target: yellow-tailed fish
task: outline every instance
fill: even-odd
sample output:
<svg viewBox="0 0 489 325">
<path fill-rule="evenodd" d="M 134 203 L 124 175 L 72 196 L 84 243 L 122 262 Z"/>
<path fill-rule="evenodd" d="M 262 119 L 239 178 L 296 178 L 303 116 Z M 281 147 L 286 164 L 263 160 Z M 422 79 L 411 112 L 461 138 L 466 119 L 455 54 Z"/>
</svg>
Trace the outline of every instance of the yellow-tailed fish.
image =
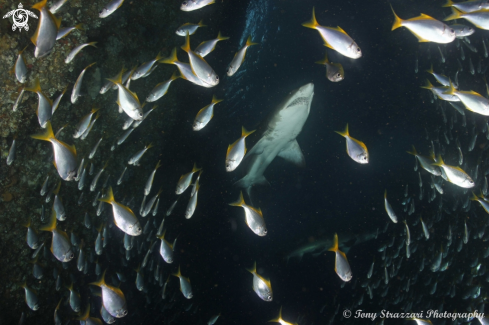
<svg viewBox="0 0 489 325">
<path fill-rule="evenodd" d="M 26 281 L 25 281 L 19 286 L 22 287 L 25 291 L 25 299 L 26 303 L 30 309 L 35 311 L 39 309 L 39 299 L 35 290 L 27 286 Z"/>
<path fill-rule="evenodd" d="M 226 165 L 226 171 L 229 172 L 234 171 L 239 165 L 243 159 L 247 151 L 245 142 L 245 138 L 254 132 L 256 130 L 251 131 L 247 131 L 243 126 L 242 131 L 241 137 L 232 144 L 228 146 L 225 163 Z"/>
<path fill-rule="evenodd" d="M 177 184 L 175 193 L 178 195 L 182 194 L 189 186 L 191 182 L 193 174 L 201 170 L 201 168 L 197 168 L 195 162 L 191 172 L 188 173 L 181 176 Z"/>
<path fill-rule="evenodd" d="M 219 78 L 212 68 L 205 60 L 205 59 L 194 53 L 190 48 L 190 39 L 188 33 L 186 36 L 186 40 L 185 44 L 181 48 L 187 53 L 189 58 L 190 64 L 193 74 L 197 76 L 201 81 L 211 86 L 216 86 L 219 82 Z"/>
<path fill-rule="evenodd" d="M 34 54 L 36 58 L 40 58 L 45 56 L 49 54 L 54 47 L 56 40 L 59 27 L 61 23 L 61 19 L 56 18 L 50 11 L 46 8 L 47 0 L 42 0 L 31 7 L 40 11 L 40 16 L 38 25 L 35 34 L 31 38 L 32 43 L 36 46 Z"/>
<path fill-rule="evenodd" d="M 466 1 L 455 3 L 451 0 L 447 0 L 447 2 L 442 6 L 445 7 L 453 7 L 463 12 L 467 13 L 475 11 L 477 11 L 485 9 L 489 9 L 489 1 L 485 0 L 481 1 L 482 0 L 474 0 Z"/>
<path fill-rule="evenodd" d="M 239 206 L 243 208 L 245 212 L 245 221 L 248 226 L 256 235 L 260 236 L 264 236 L 267 234 L 267 230 L 262 211 L 246 204 L 244 200 L 242 192 L 240 192 L 240 197 L 237 201 L 228 205 L 235 206 Z"/>
<path fill-rule="evenodd" d="M 63 142 L 55 138 L 50 122 L 48 121 L 46 124 L 46 130 L 43 134 L 31 135 L 32 138 L 51 142 L 53 147 L 54 155 L 54 164 L 60 176 L 64 180 L 69 181 L 73 180 L 76 175 L 77 170 L 76 157 L 76 150 L 75 146 L 70 146 Z"/>
<path fill-rule="evenodd" d="M 103 306 L 108 312 L 112 316 L 117 318 L 121 318 L 127 315 L 127 305 L 125 297 L 122 291 L 118 288 L 112 286 L 105 283 L 105 279 L 106 269 L 102 275 L 101 279 L 99 281 L 89 284 L 101 287 L 102 293 L 102 300 Z"/>
<path fill-rule="evenodd" d="M 160 239 L 161 239 L 160 250 L 160 254 L 165 262 L 170 264 L 173 262 L 174 248 L 176 242 L 176 238 L 172 245 L 167 241 L 164 237 L 166 233 L 166 228 L 165 230 L 160 236 L 156 236 Z"/>
<path fill-rule="evenodd" d="M 210 85 L 204 82 L 195 75 L 192 70 L 190 64 L 181 62 L 178 60 L 177 55 L 176 48 L 174 48 L 171 53 L 169 57 L 159 60 L 160 63 L 172 64 L 176 65 L 180 72 L 182 78 L 202 87 L 210 88 L 214 85 Z"/>
<path fill-rule="evenodd" d="M 132 165 L 139 166 L 139 162 L 142 157 L 147 150 L 153 147 L 153 144 L 149 144 L 135 154 L 129 159 L 128 164 Z"/>
<path fill-rule="evenodd" d="M 467 109 L 471 111 L 485 116 L 489 116 L 489 100 L 481 95 L 474 91 L 463 91 L 455 89 L 453 84 L 450 80 L 450 85 L 448 89 L 444 93 L 444 94 L 457 96 Z"/>
<path fill-rule="evenodd" d="M 472 192 L 473 196 L 472 196 L 471 200 L 479 202 L 486 212 L 487 213 L 489 213 L 489 202 L 485 201 L 482 195 L 481 194 L 480 198 Z"/>
<path fill-rule="evenodd" d="M 73 87 L 73 88 L 71 96 L 71 100 L 72 104 L 75 104 L 77 100 L 81 95 L 81 87 L 83 80 L 84 75 L 86 72 L 86 70 L 95 64 L 97 63 L 95 62 L 89 65 L 84 69 L 82 71 L 78 77 Z"/>
<path fill-rule="evenodd" d="M 69 291 L 70 292 L 69 299 L 70 306 L 74 312 L 78 313 L 81 309 L 81 299 L 80 295 L 73 287 L 73 282 L 71 282 L 67 287 L 67 288 Z"/>
<path fill-rule="evenodd" d="M 124 70 L 123 68 L 116 78 L 112 79 L 107 79 L 115 84 L 118 88 L 118 96 L 117 103 L 123 110 L 126 114 L 134 120 L 143 120 L 143 111 L 137 95 L 131 91 L 122 84 L 122 75 Z"/>
<path fill-rule="evenodd" d="M 191 11 L 195 10 L 200 9 L 208 5 L 215 3 L 215 0 L 186 0 L 182 2 L 180 9 L 183 11 Z"/>
<path fill-rule="evenodd" d="M 178 273 L 172 274 L 180 279 L 180 290 L 186 299 L 191 299 L 193 296 L 192 290 L 189 278 L 182 276 L 180 269 L 180 265 L 177 272 Z"/>
<path fill-rule="evenodd" d="M 180 75 L 175 72 L 174 72 L 170 78 L 170 79 L 164 82 L 157 84 L 149 94 L 146 99 L 146 102 L 153 102 L 159 99 L 165 95 L 168 91 L 170 84 L 176 79 L 181 77 L 181 75 Z"/>
<path fill-rule="evenodd" d="M 268 322 L 272 322 L 279 323 L 282 325 L 299 325 L 296 323 L 292 323 L 285 321 L 282 317 L 282 306 L 279 311 L 278 317 L 277 317 L 273 319 L 268 321 Z"/>
<path fill-rule="evenodd" d="M 22 54 L 23 52 L 27 47 L 27 45 L 25 48 L 18 53 L 18 55 L 14 68 L 13 67 L 17 80 L 21 83 L 25 83 L 27 80 L 27 74 L 28 72 L 25 60 Z"/>
<path fill-rule="evenodd" d="M 433 65 L 431 63 L 431 66 L 429 70 L 426 70 L 426 72 L 430 73 L 438 82 L 444 86 L 449 86 L 449 78 L 442 74 L 435 73 L 433 69 Z"/>
<path fill-rule="evenodd" d="M 93 115 L 99 111 L 99 109 L 97 108 L 92 108 L 91 112 L 84 116 L 80 121 L 76 127 L 75 133 L 73 135 L 74 138 L 78 138 L 85 132 L 86 132 L 89 126 L 92 119 Z"/>
<path fill-rule="evenodd" d="M 85 43 L 78 46 L 73 49 L 68 55 L 65 60 L 66 65 L 67 64 L 70 63 L 81 50 L 87 46 L 91 46 L 96 47 L 97 42 L 88 42 L 90 43 Z"/>
<path fill-rule="evenodd" d="M 55 112 L 59 106 L 59 104 L 67 89 L 67 87 L 65 87 L 61 94 L 54 100 L 52 107 L 52 114 L 53 116 Z"/>
<path fill-rule="evenodd" d="M 158 53 L 155 59 L 152 60 L 144 63 L 142 65 L 135 69 L 135 70 L 131 76 L 131 79 L 134 80 L 147 76 L 148 73 L 158 61 L 162 59 L 160 53 Z"/>
<path fill-rule="evenodd" d="M 228 40 L 229 38 L 230 37 L 225 37 L 221 35 L 220 31 L 219 30 L 217 37 L 217 38 L 203 42 L 195 48 L 194 52 L 202 57 L 204 57 L 213 51 L 214 51 L 217 42 L 224 40 Z"/>
<path fill-rule="evenodd" d="M 62 39 L 63 38 L 70 34 L 73 30 L 77 29 L 80 30 L 84 30 L 84 25 L 81 23 L 72 27 L 68 27 L 60 28 L 58 31 L 58 32 L 56 40 Z"/>
<path fill-rule="evenodd" d="M 252 287 L 255 292 L 259 297 L 261 299 L 267 302 L 271 302 L 273 299 L 273 294 L 272 287 L 270 281 L 270 280 L 264 278 L 257 273 L 256 266 L 256 262 L 254 262 L 253 268 L 249 269 L 247 269 L 253 276 L 253 282 Z"/>
<path fill-rule="evenodd" d="M 99 13 L 99 17 L 101 18 L 105 18 L 112 14 L 114 12 L 120 7 L 121 7 L 124 1 L 125 0 L 113 0 L 103 7 L 103 8 Z"/>
<path fill-rule="evenodd" d="M 369 161 L 369 156 L 368 151 L 366 145 L 362 142 L 351 137 L 349 134 L 348 123 L 344 132 L 336 131 L 335 132 L 346 138 L 346 150 L 348 155 L 355 161 L 361 164 L 367 164 Z"/>
<path fill-rule="evenodd" d="M 414 146 L 412 146 L 412 151 L 407 151 L 407 154 L 408 153 L 415 156 L 415 159 L 417 159 L 421 165 L 421 167 L 430 173 L 435 176 L 440 176 L 441 172 L 439 168 L 435 166 L 433 166 L 434 161 L 432 158 L 419 155 Z"/>
<path fill-rule="evenodd" d="M 342 29 L 338 26 L 337 28 L 327 27 L 319 25 L 316 19 L 315 14 L 315 10 L 313 6 L 312 16 L 311 20 L 307 21 L 301 25 L 308 28 L 316 29 L 320 34 L 322 38 L 325 43 L 324 45 L 336 51 L 345 56 L 354 59 L 359 59 L 362 55 L 362 51 L 351 37 Z"/>
<path fill-rule="evenodd" d="M 42 92 L 39 80 L 40 79 L 36 78 L 33 87 L 29 88 L 25 88 L 25 91 L 29 91 L 34 92 L 38 95 L 38 104 L 36 112 L 38 119 L 39 123 L 42 128 L 46 128 L 47 122 L 51 119 L 52 115 L 52 108 L 53 102 Z"/>
<path fill-rule="evenodd" d="M 119 203 L 115 201 L 112 189 L 110 186 L 107 190 L 106 195 L 102 198 L 98 200 L 112 205 L 112 209 L 114 220 L 115 225 L 121 229 L 122 231 L 131 236 L 137 236 L 141 235 L 142 231 L 141 226 L 137 218 L 130 208 Z"/>
<path fill-rule="evenodd" d="M 157 169 L 161 167 L 161 159 L 157 164 L 152 172 L 149 177 L 146 183 L 144 190 L 144 194 L 145 196 L 149 195 L 149 194 L 151 190 L 155 174 L 157 170 Z"/>
<path fill-rule="evenodd" d="M 340 278 L 342 280 L 346 282 L 350 281 L 352 277 L 352 274 L 351 269 L 346 256 L 344 252 L 340 251 L 338 245 L 338 236 L 339 235 L 335 234 L 334 239 L 334 243 L 332 247 L 327 250 L 334 252 L 335 252 L 336 257 L 335 258 L 335 271 Z"/>
<path fill-rule="evenodd" d="M 57 186 L 53 193 L 55 196 L 53 202 L 53 210 L 55 211 L 56 217 L 59 221 L 63 221 L 66 220 L 66 213 L 61 199 L 59 195 L 59 193 L 61 185 L 61 181 L 60 181 Z"/>
<path fill-rule="evenodd" d="M 423 232 L 426 239 L 427 240 L 428 240 L 430 236 L 428 228 L 422 218 L 420 216 L 420 219 L 422 227 Z"/>
<path fill-rule="evenodd" d="M 395 18 L 392 28 L 394 30 L 400 27 L 406 27 L 418 38 L 419 42 L 451 43 L 455 39 L 456 35 L 454 30 L 444 23 L 424 14 L 407 20 L 403 20 L 398 17 L 391 5 L 391 8 Z"/>
<path fill-rule="evenodd" d="M 26 241 L 28 245 L 31 249 L 37 249 L 39 246 L 39 236 L 36 231 L 31 225 L 32 220 L 30 217 L 25 225 L 24 223 L 24 227 L 28 228 L 27 229 Z"/>
<path fill-rule="evenodd" d="M 186 219 L 190 219 L 193 215 L 196 209 L 197 204 L 197 200 L 200 187 L 200 186 L 197 182 L 195 188 L 195 193 L 190 197 L 185 213 L 185 217 Z"/>
<path fill-rule="evenodd" d="M 390 204 L 387 199 L 387 192 L 385 189 L 384 197 L 384 201 L 385 209 L 387 213 L 391 220 L 395 223 L 397 223 L 398 220 L 396 215 Z"/>
<path fill-rule="evenodd" d="M 212 119 L 214 110 L 214 106 L 224 100 L 218 99 L 217 99 L 214 95 L 211 102 L 211 103 L 200 110 L 197 114 L 194 121 L 193 125 L 193 129 L 194 131 L 198 131 L 204 128 L 209 122 Z"/>
<path fill-rule="evenodd" d="M 442 167 L 447 177 L 448 181 L 460 187 L 465 188 L 471 188 L 475 186 L 474 182 L 468 174 L 459 167 L 451 166 L 445 164 L 440 154 L 436 162 L 432 165 Z"/>
<path fill-rule="evenodd" d="M 227 72 L 227 75 L 230 76 L 234 75 L 240 67 L 244 61 L 248 47 L 253 46 L 251 45 L 256 45 L 259 43 L 253 43 L 251 39 L 251 35 L 250 35 L 247 40 L 244 46 L 237 52 L 229 65 Z"/>
<path fill-rule="evenodd" d="M 56 226 L 57 223 L 56 213 L 53 208 L 49 222 L 44 226 L 39 229 L 42 231 L 48 231 L 52 232 L 52 241 L 50 250 L 56 258 L 58 260 L 61 262 L 68 262 L 73 259 L 74 255 L 72 250 L 72 246 L 69 238 L 65 232 L 61 230 L 58 230 Z"/>
<path fill-rule="evenodd" d="M 181 26 L 177 29 L 176 34 L 180 36 L 186 36 L 187 34 L 192 35 L 196 32 L 199 27 L 203 27 L 207 26 L 203 24 L 202 19 L 198 24 L 186 23 Z"/>
<path fill-rule="evenodd" d="M 344 71 L 343 66 L 339 63 L 333 63 L 328 60 L 328 57 L 326 52 L 324 59 L 316 62 L 318 64 L 325 65 L 326 67 L 326 76 L 330 81 L 334 82 L 338 82 L 343 80 L 344 78 Z"/>
<path fill-rule="evenodd" d="M 432 91 L 432 93 L 440 99 L 445 101 L 452 102 L 460 102 L 460 100 L 456 95 L 452 94 L 448 94 L 446 93 L 449 89 L 449 87 L 434 87 L 429 80 L 426 80 L 426 82 L 425 86 L 421 86 L 421 88 L 426 89 Z"/>
<path fill-rule="evenodd" d="M 471 12 L 464 13 L 457 9 L 452 7 L 452 14 L 444 19 L 446 21 L 450 21 L 456 19 L 466 19 L 480 29 L 489 30 L 489 10 L 485 9 Z"/>
</svg>

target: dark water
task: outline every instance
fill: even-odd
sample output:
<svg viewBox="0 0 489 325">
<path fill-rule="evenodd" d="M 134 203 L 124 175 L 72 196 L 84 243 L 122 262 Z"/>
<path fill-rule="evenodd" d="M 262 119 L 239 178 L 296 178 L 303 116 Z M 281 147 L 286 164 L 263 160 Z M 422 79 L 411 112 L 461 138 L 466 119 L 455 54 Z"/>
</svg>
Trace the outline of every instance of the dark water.
<svg viewBox="0 0 489 325">
<path fill-rule="evenodd" d="M 437 44 L 420 42 L 404 28 L 391 31 L 393 16 L 388 2 L 344 1 L 340 2 L 251 0 L 237 2 L 223 1 L 188 14 L 175 9 L 169 22 L 144 19 L 144 11 L 152 11 L 152 1 L 135 6 L 126 3 L 109 18 L 114 25 L 99 33 L 90 31 L 99 42 L 111 35 L 110 28 L 116 28 L 119 14 L 130 22 L 116 32 L 128 31 L 127 42 L 141 42 L 141 48 L 121 53 L 121 60 L 128 66 L 151 59 L 161 49 L 166 56 L 172 47 L 183 43 L 183 37 L 162 38 L 160 31 L 203 19 L 207 25 L 192 36 L 192 49 L 201 41 L 215 37 L 219 31 L 231 40 L 220 42 L 206 60 L 222 78 L 218 87 L 207 89 L 177 79 L 162 102 L 163 112 L 149 116 L 168 126 L 163 134 L 153 126 L 139 129 L 131 135 L 130 149 L 110 153 L 113 171 L 110 183 L 115 189 L 116 199 L 135 196 L 133 211 L 138 211 L 146 178 L 160 158 L 164 166 L 157 172 L 152 194 L 162 186 L 163 191 L 158 215 L 152 218 L 158 226 L 166 210 L 176 198 L 174 188 L 180 175 L 188 172 L 194 162 L 203 169 L 196 213 L 189 221 L 184 218 L 189 191 L 182 195 L 173 215 L 164 219 L 169 241 L 178 236 L 174 263 L 168 266 L 158 254 L 159 239 L 151 256 L 159 264 L 165 279 L 180 266 L 183 275 L 190 278 L 195 297 L 188 301 L 180 294 L 178 280 L 171 276 L 166 300 L 161 300 L 161 289 L 146 266 L 146 292 L 136 291 L 134 271 L 143 260 L 148 244 L 123 267 L 122 231 L 113 226 L 108 246 L 98 260 L 111 278 L 115 271 L 123 272 L 129 280 L 120 286 L 128 302 L 128 316 L 116 321 L 121 324 L 205 324 L 212 315 L 222 313 L 217 324 L 262 324 L 275 317 L 282 305 L 285 319 L 292 322 L 299 318 L 299 325 L 372 322 L 342 316 L 343 310 L 414 312 L 442 307 L 439 311 L 462 312 L 478 309 L 484 302 L 487 287 L 484 272 L 474 273 L 473 268 L 480 263 L 485 271 L 485 236 L 479 234 L 487 224 L 487 216 L 476 201 L 465 211 L 460 204 L 452 211 L 452 203 L 465 200 L 469 193 L 445 181 L 442 199 L 447 209 L 439 210 L 440 195 L 429 204 L 426 195 L 419 201 L 418 172 L 413 171 L 414 158 L 406 153 L 413 145 L 426 156 L 433 140 L 438 153 L 445 146 L 445 162 L 457 166 L 456 136 L 460 139 L 470 176 L 479 163 L 476 193 L 482 186 L 486 168 L 485 135 L 481 132 L 474 151 L 467 151 L 474 123 L 480 132 L 486 118 L 466 110 L 467 126 L 462 128 L 460 114 L 452 131 L 453 137 L 448 146 L 442 134 L 446 128 L 438 102 L 433 103 L 431 94 L 420 87 L 430 75 L 424 72 L 433 62 L 435 69 L 453 77 L 460 55 L 455 43 L 440 46 L 446 53 L 447 63 L 440 64 Z M 240 191 L 232 185 L 244 175 L 243 165 L 233 173 L 226 173 L 224 163 L 227 146 L 239 138 L 241 126 L 254 130 L 289 92 L 309 82 L 314 83 L 314 96 L 309 117 L 297 140 L 306 159 L 306 168 L 300 169 L 278 158 L 271 163 L 264 174 L 271 186 L 253 188 L 254 205 L 261 208 L 268 227 L 267 237 L 257 237 L 244 223 L 243 210 L 227 204 L 237 199 Z M 350 249 L 347 256 L 353 272 L 353 280 L 343 286 L 334 269 L 334 253 L 329 252 L 287 261 L 286 255 L 301 245 L 332 237 L 335 233 L 357 235 L 378 231 L 377 238 Z M 351 60 L 325 47 L 317 31 L 300 26 L 310 18 L 313 5 L 319 24 L 326 26 L 341 26 L 362 49 L 362 59 Z M 26 324 L 49 323 L 56 304 L 66 291 L 57 292 L 51 284 L 43 287 L 40 310 L 32 313 L 25 305 L 10 313 L 10 324 L 23 310 L 28 316 Z M 417 250 L 407 260 L 404 246 L 391 263 L 402 266 L 384 286 L 384 262 L 378 249 L 395 238 L 394 248 L 387 248 L 388 260 L 405 237 L 402 219 L 407 221 Z M 481 39 L 485 32 L 478 29 L 470 39 L 479 51 L 476 55 L 464 47 L 467 58 L 458 79 L 461 88 L 485 94 L 483 75 L 468 73 L 468 56 L 475 62 L 484 57 Z M 86 276 L 77 271 L 74 260 L 62 273 L 67 283 L 71 273 L 82 296 L 83 306 L 90 300 L 92 316 L 98 317 L 101 301 L 90 292 L 88 283 L 97 280 L 93 264 Z M 396 1 L 391 3 L 400 17 L 408 18 L 423 12 L 440 20 L 450 13 L 440 2 Z M 72 213 L 71 228 L 80 232 L 92 251 L 96 234 L 83 229 L 81 209 L 76 208 L 78 192 L 73 184 L 68 184 L 64 203 Z M 371 158 L 368 165 L 357 164 L 345 153 L 345 139 L 333 132 L 343 130 L 348 122 L 351 136 L 366 143 Z M 269 303 L 260 300 L 252 289 L 252 275 L 246 271 L 255 260 L 258 266 L 258 273 L 271 280 L 275 299 Z M 125 184 L 116 188 L 115 183 L 128 157 L 150 141 L 158 144 L 144 159 L 138 170 L 129 170 Z M 203 130 L 195 133 L 191 128 L 196 112 L 210 102 L 212 95 L 225 100 L 215 107 L 215 116 Z M 226 77 L 227 65 L 249 36 L 260 45 L 249 48 L 243 65 L 234 77 Z M 334 84 L 326 79 L 324 66 L 313 63 L 323 58 L 326 50 L 331 61 L 341 63 L 345 70 L 345 80 Z M 174 67 L 165 66 L 147 79 L 132 83 L 141 100 L 156 82 L 166 80 Z M 450 266 L 445 272 L 431 272 L 429 267 L 440 246 L 449 251 L 442 261 L 450 261 Z M 98 124 L 110 136 L 120 135 L 120 122 L 106 118 Z M 382 196 L 385 189 L 400 221 L 393 225 L 384 209 Z M 416 208 L 415 214 L 408 215 L 401 204 L 407 183 Z M 463 236 L 465 219 L 470 231 L 470 240 L 459 253 L 455 248 Z M 420 216 L 431 225 L 430 239 L 425 242 L 419 220 Z M 432 193 L 430 175 L 419 167 L 423 180 L 423 191 Z M 476 286 L 481 286 L 481 295 L 464 299 L 464 293 Z M 370 300 L 364 283 L 371 284 L 381 282 Z M 64 302 L 61 308 L 65 322 L 75 317 Z M 111 145 L 107 142 L 96 165 L 100 169 Z M 113 222 L 108 205 L 102 216 L 93 220 Z M 94 214 L 93 193 L 86 193 L 87 208 Z M 52 270 L 59 262 L 47 261 L 46 273 L 52 281 Z M 367 280 L 366 275 L 374 257 L 376 261 L 373 277 Z M 446 237 L 450 223 L 454 242 L 448 249 Z M 444 104 L 448 120 L 457 114 L 448 104 Z M 29 268 L 25 268 L 27 283 L 34 282 Z M 93 135 L 85 153 L 99 140 Z M 416 55 L 419 59 L 419 73 L 413 72 Z M 432 319 L 435 324 L 450 323 L 449 319 Z M 249 136 L 248 149 L 259 139 Z M 439 283 L 436 292 L 429 294 L 433 282 Z M 179 59 L 187 63 L 186 53 L 179 51 Z M 456 296 L 450 297 L 451 286 L 456 286 Z M 408 278 L 412 283 L 409 291 L 404 290 Z M 95 60 L 113 60 L 103 54 Z M 164 4 L 178 8 L 179 1 Z M 425 263 L 424 271 L 418 271 L 422 259 Z M 39 129 L 34 123 L 29 135 Z M 388 295 L 380 296 L 388 285 Z M 389 324 L 400 320 L 386 319 Z M 425 127 L 431 137 L 427 141 Z M 363 294 L 363 304 L 357 304 Z"/>
</svg>

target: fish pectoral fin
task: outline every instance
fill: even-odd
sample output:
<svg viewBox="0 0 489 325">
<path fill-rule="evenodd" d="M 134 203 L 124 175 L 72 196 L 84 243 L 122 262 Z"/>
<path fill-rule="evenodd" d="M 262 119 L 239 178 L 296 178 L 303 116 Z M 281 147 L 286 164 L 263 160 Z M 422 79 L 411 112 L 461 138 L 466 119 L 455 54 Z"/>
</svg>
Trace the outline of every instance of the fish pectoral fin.
<svg viewBox="0 0 489 325">
<path fill-rule="evenodd" d="M 291 142 L 279 152 L 278 156 L 289 162 L 290 162 L 300 167 L 304 167 L 305 165 L 305 159 L 299 145 L 296 140 L 295 140 Z"/>
</svg>

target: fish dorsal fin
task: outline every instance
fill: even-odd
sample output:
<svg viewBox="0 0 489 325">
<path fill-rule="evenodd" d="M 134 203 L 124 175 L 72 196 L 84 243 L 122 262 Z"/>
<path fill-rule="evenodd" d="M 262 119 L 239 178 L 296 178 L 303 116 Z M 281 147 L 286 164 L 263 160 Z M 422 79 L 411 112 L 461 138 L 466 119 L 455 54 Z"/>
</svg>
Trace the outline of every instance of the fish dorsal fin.
<svg viewBox="0 0 489 325">
<path fill-rule="evenodd" d="M 422 13 L 421 12 L 420 16 L 409 19 L 409 21 L 426 20 L 437 20 L 433 18 L 432 17 Z"/>
<path fill-rule="evenodd" d="M 297 142 L 297 140 L 293 140 L 278 153 L 278 156 L 289 162 L 301 167 L 305 166 L 305 159 L 303 154 Z"/>
<path fill-rule="evenodd" d="M 54 22 L 56 26 L 57 30 L 59 30 L 61 23 L 61 21 L 62 19 L 55 16 L 49 11 L 48 12 L 48 13 L 50 17 Z"/>
<path fill-rule="evenodd" d="M 337 28 L 331 28 L 338 31 L 346 35 L 349 35 L 339 26 L 335 27 Z"/>
<path fill-rule="evenodd" d="M 335 252 L 339 250 L 338 248 L 339 244 L 338 236 L 335 232 L 334 239 L 334 243 L 332 247 L 327 250 Z"/>
</svg>

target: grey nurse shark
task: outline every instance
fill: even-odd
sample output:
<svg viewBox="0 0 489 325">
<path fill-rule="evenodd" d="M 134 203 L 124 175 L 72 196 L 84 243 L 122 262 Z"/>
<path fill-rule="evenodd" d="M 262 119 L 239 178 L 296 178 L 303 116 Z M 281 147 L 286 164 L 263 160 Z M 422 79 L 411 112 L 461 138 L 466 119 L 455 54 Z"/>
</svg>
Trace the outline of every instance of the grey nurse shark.
<svg viewBox="0 0 489 325">
<path fill-rule="evenodd" d="M 334 233 L 322 239 L 318 240 L 301 246 L 286 255 L 287 262 L 291 258 L 296 258 L 301 260 L 304 255 L 311 254 L 314 258 L 329 250 L 333 246 L 334 242 Z M 338 234 L 339 249 L 346 254 L 348 253 L 350 249 L 354 246 L 368 241 L 377 238 L 379 230 L 371 232 L 367 232 L 360 234 L 354 234 L 348 233 L 342 234 Z"/>
<path fill-rule="evenodd" d="M 250 188 L 256 184 L 269 184 L 263 175 L 269 164 L 278 156 L 296 165 L 301 166 L 305 166 L 305 160 L 296 138 L 301 131 L 308 117 L 314 93 L 314 85 L 309 83 L 291 92 L 287 98 L 283 101 L 271 115 L 266 124 L 260 139 L 246 155 L 244 161 L 247 166 L 247 174 L 235 184 L 240 187 L 245 189 L 250 197 Z"/>
</svg>

